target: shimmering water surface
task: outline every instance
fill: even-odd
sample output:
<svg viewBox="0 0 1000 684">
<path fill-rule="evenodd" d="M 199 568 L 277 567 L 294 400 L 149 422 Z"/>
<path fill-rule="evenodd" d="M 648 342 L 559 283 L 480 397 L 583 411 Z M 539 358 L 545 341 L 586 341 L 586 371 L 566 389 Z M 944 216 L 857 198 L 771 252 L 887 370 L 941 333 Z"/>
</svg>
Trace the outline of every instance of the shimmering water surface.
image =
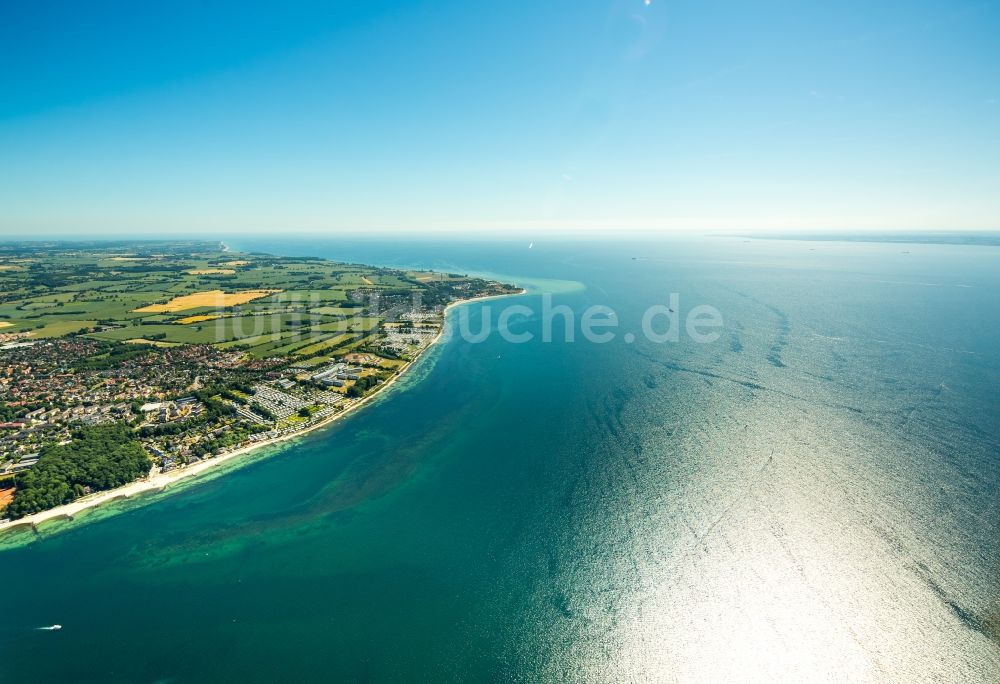
<svg viewBox="0 0 1000 684">
<path fill-rule="evenodd" d="M 992 682 L 1000 678 L 1000 247 L 767 241 L 723 238 L 652 243 L 443 243 L 238 241 L 237 248 L 382 264 L 504 274 L 530 285 L 531 294 L 515 300 L 540 312 L 544 291 L 579 315 L 593 303 L 613 307 L 621 323 L 614 343 L 592 342 L 541 341 L 541 316 L 512 319 L 510 331 L 537 333 L 530 344 L 510 344 L 495 333 L 479 345 L 455 337 L 426 356 L 409 377 L 371 408 L 241 468 L 94 521 L 42 528 L 39 541 L 0 553 L 0 582 L 5 589 L 0 630 L 0 680 L 22 682 L 255 682 L 448 680 L 865 681 Z M 699 303 L 715 306 L 725 319 L 718 341 L 650 343 L 640 332 L 641 315 L 651 305 L 666 303 L 677 292 L 681 318 Z M 499 313 L 502 302 L 470 304 L 474 328 L 484 305 Z M 58 633 L 34 629 L 59 623 Z"/>
</svg>

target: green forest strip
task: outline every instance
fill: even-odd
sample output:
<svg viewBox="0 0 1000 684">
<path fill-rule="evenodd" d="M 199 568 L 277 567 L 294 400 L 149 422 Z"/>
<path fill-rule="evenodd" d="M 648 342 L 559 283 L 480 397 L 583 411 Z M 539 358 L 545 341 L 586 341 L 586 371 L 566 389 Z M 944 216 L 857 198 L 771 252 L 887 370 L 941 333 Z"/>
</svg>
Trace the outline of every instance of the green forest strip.
<svg viewBox="0 0 1000 684">
<path fill-rule="evenodd" d="M 75 430 L 70 444 L 49 445 L 40 452 L 39 460 L 35 467 L 15 475 L 16 491 L 6 513 L 10 518 L 17 518 L 68 503 L 86 494 L 110 489 L 124 485 L 146 475 L 152 466 L 150 458 L 130 428 L 121 424 L 84 427 Z"/>
</svg>

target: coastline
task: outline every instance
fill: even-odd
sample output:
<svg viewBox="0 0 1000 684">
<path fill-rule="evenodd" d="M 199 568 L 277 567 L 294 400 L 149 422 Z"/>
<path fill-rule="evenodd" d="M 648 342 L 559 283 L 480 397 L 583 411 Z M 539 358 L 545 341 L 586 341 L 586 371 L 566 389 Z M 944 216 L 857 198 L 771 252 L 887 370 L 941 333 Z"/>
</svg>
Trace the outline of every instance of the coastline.
<svg viewBox="0 0 1000 684">
<path fill-rule="evenodd" d="M 238 448 L 199 462 L 164 473 L 160 472 L 119 487 L 87 495 L 67 504 L 62 505 L 21 518 L 0 523 L 0 534 L 29 527 L 34 528 L 47 521 L 70 520 L 83 511 L 114 501 L 131 498 L 139 494 L 150 492 L 161 492 L 176 482 L 189 479 L 222 464 L 263 448 L 292 440 L 329 425 L 353 412 L 384 393 L 442 339 L 447 327 L 447 314 L 452 308 L 473 302 L 524 295 L 528 291 L 523 288 L 517 293 L 484 296 L 458 300 L 450 303 L 443 310 L 440 330 L 431 343 L 384 384 L 344 409 L 313 424 L 291 433 Z"/>
</svg>

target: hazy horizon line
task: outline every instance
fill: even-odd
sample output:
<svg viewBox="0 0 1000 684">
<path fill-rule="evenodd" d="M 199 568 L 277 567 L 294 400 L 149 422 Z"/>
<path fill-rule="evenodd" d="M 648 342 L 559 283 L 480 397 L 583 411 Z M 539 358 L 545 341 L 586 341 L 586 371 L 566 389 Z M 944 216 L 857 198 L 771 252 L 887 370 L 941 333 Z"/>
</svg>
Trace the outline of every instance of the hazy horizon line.
<svg viewBox="0 0 1000 684">
<path fill-rule="evenodd" d="M 572 231 L 515 229 L 490 231 L 336 230 L 309 230 L 280 232 L 276 230 L 230 230 L 187 232 L 154 231 L 142 236 L 120 232 L 97 232 L 84 236 L 77 233 L 48 232 L 20 233 L 6 233 L 0 230 L 0 244 L 27 242 L 66 242 L 70 243 L 109 242 L 129 243 L 183 241 L 220 242 L 235 238 L 332 239 L 371 240 L 404 240 L 414 242 L 442 239 L 473 242 L 478 241 L 553 240 L 557 241 L 590 240 L 717 238 L 809 240 L 879 241 L 902 242 L 909 241 L 1000 245 L 1000 229 L 976 229 L 942 230 L 916 228 L 912 229 L 874 229 L 782 230 L 682 231 L 620 230 L 613 235 L 593 230 Z"/>
</svg>

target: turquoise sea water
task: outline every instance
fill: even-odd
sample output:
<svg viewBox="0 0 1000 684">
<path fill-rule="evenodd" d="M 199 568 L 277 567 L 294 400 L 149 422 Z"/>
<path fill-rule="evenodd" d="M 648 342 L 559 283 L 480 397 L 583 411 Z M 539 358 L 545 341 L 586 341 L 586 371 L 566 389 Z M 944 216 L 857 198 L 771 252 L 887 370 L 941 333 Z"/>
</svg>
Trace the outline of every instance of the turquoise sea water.
<svg viewBox="0 0 1000 684">
<path fill-rule="evenodd" d="M 592 304 L 612 307 L 620 323 L 614 342 L 560 341 L 541 341 L 541 315 L 510 320 L 510 332 L 535 332 L 532 342 L 512 345 L 495 332 L 479 345 L 454 337 L 428 354 L 407 378 L 376 404 L 275 454 L 141 505 L 95 512 L 90 522 L 44 527 L 33 543 L 0 552 L 0 582 L 5 589 L 0 634 L 0 682 L 521 681 L 997 681 L 1000 668 L 1000 247 L 717 239 L 657 242 L 489 242 L 235 241 L 234 248 L 390 265 L 501 274 L 528 284 L 530 294 L 510 300 L 540 312 L 545 291 L 580 316 Z M 650 342 L 640 332 L 641 315 L 652 305 L 665 304 L 678 292 L 680 319 L 699 303 L 716 307 L 725 321 L 716 343 Z M 496 316 L 506 301 L 469 304 L 474 329 L 485 306 Z M 63 624 L 57 633 L 35 628 Z"/>
</svg>

